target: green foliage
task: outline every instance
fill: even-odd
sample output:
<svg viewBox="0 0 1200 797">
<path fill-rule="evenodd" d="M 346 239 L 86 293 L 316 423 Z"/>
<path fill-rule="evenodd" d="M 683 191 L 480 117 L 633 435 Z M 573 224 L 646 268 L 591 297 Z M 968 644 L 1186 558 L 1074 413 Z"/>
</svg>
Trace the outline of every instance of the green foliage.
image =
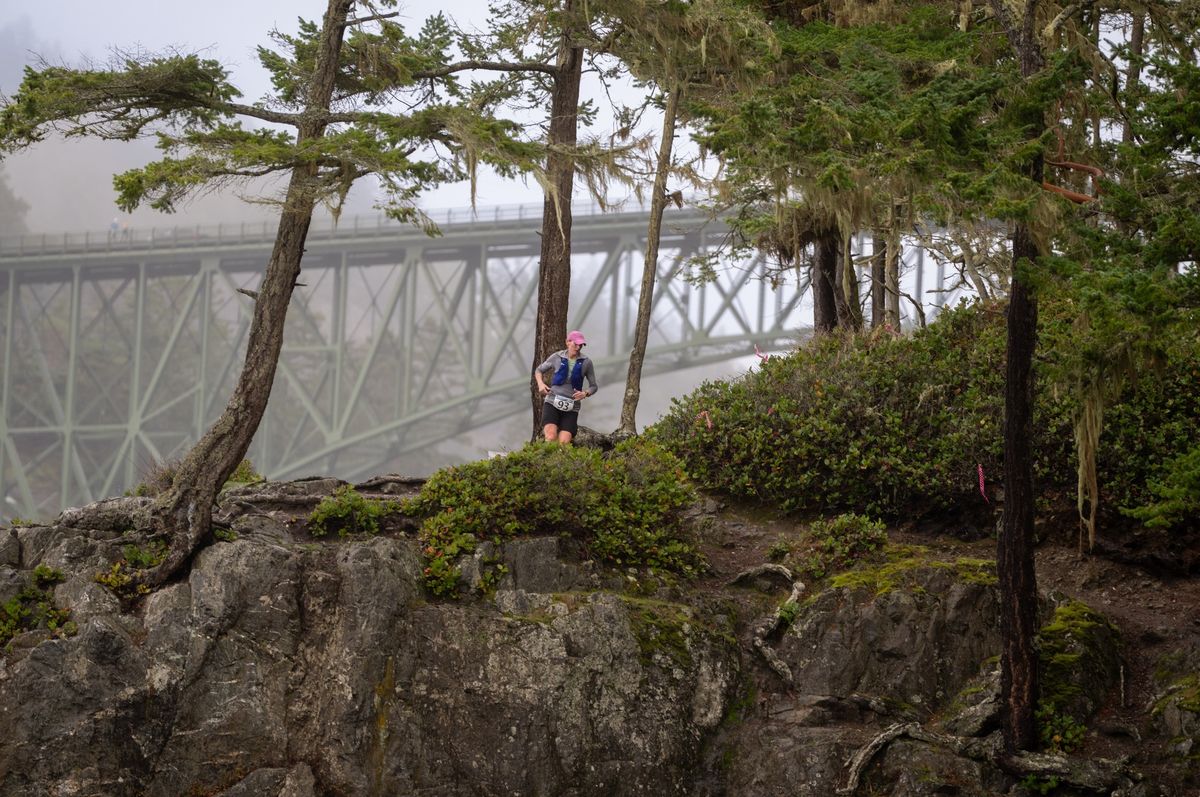
<svg viewBox="0 0 1200 797">
<path fill-rule="evenodd" d="M 800 604 L 794 601 L 787 601 L 778 608 L 777 615 L 785 628 L 791 626 L 795 621 L 799 614 L 801 608 Z"/>
<path fill-rule="evenodd" d="M 251 484 L 265 481 L 265 477 L 256 470 L 249 459 L 243 459 L 238 465 L 226 481 L 226 487 L 237 484 Z"/>
<path fill-rule="evenodd" d="M 648 433 L 679 457 L 698 485 L 791 511 L 861 511 L 880 518 L 910 517 L 973 506 L 986 509 L 978 490 L 977 465 L 982 465 L 990 486 L 998 481 L 1002 470 L 1004 314 L 1001 305 L 973 305 L 946 311 L 936 323 L 903 338 L 877 333 L 855 336 L 824 336 L 733 381 L 707 382 L 691 394 L 674 400 L 671 411 Z M 1150 498 L 1146 485 L 1200 437 L 1200 392 L 1193 388 L 1200 369 L 1200 344 L 1194 336 L 1174 339 L 1157 374 L 1144 374 L 1107 412 L 1099 459 L 1102 496 L 1112 506 L 1142 505 Z M 1056 390 L 1052 380 L 1039 380 L 1034 434 L 1035 482 L 1045 495 L 1070 494 L 1076 486 L 1073 424 L 1075 399 Z M 1044 301 L 1042 368 L 1061 359 L 1063 350 L 1074 345 L 1071 303 Z"/>
<path fill-rule="evenodd" d="M 1087 728 L 1068 714 L 1061 713 L 1052 707 L 1042 705 L 1035 714 L 1043 751 L 1061 755 L 1071 753 L 1082 744 Z"/>
<path fill-rule="evenodd" d="M 478 540 L 540 534 L 568 535 L 582 540 L 591 557 L 616 565 L 642 565 L 691 575 L 703 567 L 703 560 L 683 534 L 681 513 L 696 497 L 677 460 L 659 446 L 637 438 L 622 443 L 607 456 L 589 448 L 535 442 L 505 456 L 435 472 L 415 498 L 405 503 L 405 513 L 424 518 L 420 533 L 424 546 L 426 586 L 437 596 L 458 593 L 457 557 L 474 551 Z"/>
<path fill-rule="evenodd" d="M 812 579 L 821 579 L 833 573 L 848 569 L 872 553 L 881 549 L 888 542 L 884 524 L 853 513 L 846 513 L 829 520 L 821 519 L 810 524 L 808 544 L 798 553 L 800 572 Z"/>
<path fill-rule="evenodd" d="M 1053 793 L 1060 785 L 1060 780 L 1055 776 L 1042 776 L 1030 774 L 1024 777 L 1020 782 L 1021 786 L 1031 792 L 1043 795 L 1048 795 Z"/>
<path fill-rule="evenodd" d="M 778 540 L 769 546 L 765 553 L 767 557 L 770 561 L 777 562 L 786 558 L 792 551 L 794 547 L 793 543 L 787 540 Z"/>
<path fill-rule="evenodd" d="M 332 100 L 328 108 L 307 108 L 324 36 L 319 24 L 300 19 L 298 33 L 274 33 L 272 47 L 259 47 L 259 61 L 270 74 L 275 94 L 253 104 L 243 103 L 223 64 L 192 54 L 117 54 L 107 66 L 27 68 L 20 89 L 0 109 L 0 153 L 18 151 L 54 133 L 122 140 L 156 135 L 161 159 L 114 177 L 118 206 L 127 211 L 144 204 L 169 213 L 195 194 L 233 182 L 244 182 L 309 168 L 304 187 L 309 201 L 328 203 L 336 215 L 355 179 L 376 175 L 390 216 L 420 223 L 431 233 L 437 230 L 418 208 L 417 195 L 434 184 L 472 178 L 478 163 L 487 163 L 504 175 L 541 173 L 545 149 L 529 139 L 524 125 L 497 116 L 497 108 L 508 96 L 485 84 L 462 84 L 453 68 L 455 38 L 444 16 L 432 17 L 415 36 L 392 19 L 355 24 L 342 31 Z M 315 131 L 309 121 L 314 114 L 326 114 Z"/>
<path fill-rule="evenodd" d="M 125 561 L 132 567 L 136 569 L 149 569 L 161 563 L 167 555 L 168 547 L 165 541 L 157 539 L 149 542 L 145 548 L 132 544 L 123 545 L 123 553 Z"/>
<path fill-rule="evenodd" d="M 501 580 L 509 571 L 508 567 L 495 558 L 489 557 L 482 562 L 480 577 L 480 591 L 486 595 L 493 595 Z"/>
<path fill-rule="evenodd" d="M 723 199 L 738 210 L 731 222 L 739 242 L 765 248 L 785 263 L 798 261 L 801 248 L 822 232 L 839 228 L 843 235 L 865 227 L 882 228 L 898 202 L 904 202 L 908 219 L 919 213 L 983 217 L 984 210 L 1025 209 L 1036 189 L 1013 173 L 1007 161 L 1022 139 L 1009 109 L 1020 104 L 1014 63 L 997 50 L 988 25 L 959 30 L 955 14 L 944 4 L 904 1 L 882 5 L 822 7 L 795 19 L 777 8 L 766 13 L 785 17 L 775 28 L 782 48 L 767 74 L 751 90 L 718 95 L 700 109 L 708 121 L 700 137 L 702 146 L 720 155 L 728 176 L 719 186 Z"/>
<path fill-rule="evenodd" d="M 738 381 L 708 382 L 691 394 L 679 399 L 650 433 L 683 460 L 690 475 L 702 486 L 779 507 L 786 511 L 861 511 L 878 518 L 947 508 L 977 499 L 975 465 L 981 462 L 988 473 L 997 473 L 1001 450 L 1003 324 L 999 307 L 950 310 L 935 324 L 908 337 L 875 334 L 855 337 L 821 336 L 786 357 L 774 357 Z M 707 411 L 712 428 L 699 415 Z"/>
<path fill-rule="evenodd" d="M 95 574 L 95 581 L 107 587 L 120 598 L 128 600 L 149 593 L 148 586 L 138 581 L 137 572 L 155 567 L 165 560 L 170 548 L 164 540 L 154 538 L 144 548 L 135 544 L 128 544 L 122 547 L 123 558 L 112 563 L 109 570 Z"/>
<path fill-rule="evenodd" d="M 1195 522 L 1200 513 L 1200 445 L 1163 463 L 1161 480 L 1151 480 L 1149 490 L 1156 500 L 1144 506 L 1126 510 L 1129 515 L 1142 521 L 1150 528 L 1167 528 L 1188 521 Z"/>
<path fill-rule="evenodd" d="M 400 510 L 399 502 L 387 500 L 369 499 L 361 495 L 350 485 L 343 485 L 321 501 L 308 518 L 309 529 L 313 536 L 324 536 L 334 530 L 342 537 L 356 533 L 375 534 L 379 533 L 379 520 Z"/>
<path fill-rule="evenodd" d="M 32 575 L 32 583 L 35 588 L 42 589 L 63 581 L 64 576 L 61 570 L 44 565 L 37 565 L 34 569 Z"/>
<path fill-rule="evenodd" d="M 29 585 L 25 587 L 14 597 L 0 605 L 0 647 L 5 646 L 16 636 L 27 631 L 43 629 L 56 636 L 71 636 L 77 631 L 75 624 L 70 619 L 70 610 L 57 608 L 54 604 L 52 592 L 48 588 L 63 579 L 62 571 L 40 565 L 31 573 Z"/>
<path fill-rule="evenodd" d="M 95 581 L 109 589 L 120 598 L 127 599 L 147 594 L 150 590 L 147 585 L 135 582 L 135 577 L 127 563 L 123 559 L 112 563 L 110 569 L 96 574 Z"/>
<path fill-rule="evenodd" d="M 224 542 L 233 542 L 237 540 L 238 536 L 237 532 L 231 529 L 217 528 L 213 530 L 213 535 L 216 540 Z"/>
</svg>

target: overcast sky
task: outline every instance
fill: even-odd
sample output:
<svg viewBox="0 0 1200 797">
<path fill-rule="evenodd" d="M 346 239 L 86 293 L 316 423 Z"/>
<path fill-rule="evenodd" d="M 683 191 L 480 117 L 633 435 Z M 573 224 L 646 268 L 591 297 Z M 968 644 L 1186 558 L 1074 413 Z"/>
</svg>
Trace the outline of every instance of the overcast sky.
<svg viewBox="0 0 1200 797">
<path fill-rule="evenodd" d="M 319 21 L 325 6 L 324 0 L 205 0 L 198 2 L 171 0 L 1 0 L 0 5 L 0 92 L 11 93 L 20 81 L 20 66 L 38 56 L 75 66 L 87 59 L 105 61 L 112 49 L 156 51 L 173 48 L 185 51 L 200 51 L 223 62 L 248 100 L 258 99 L 270 89 L 266 73 L 259 67 L 254 50 L 272 28 L 294 32 L 298 15 Z M 9 158 L 2 165 L 14 190 L 32 206 L 26 220 L 30 228 L 40 232 L 70 229 L 103 229 L 118 213 L 112 200 L 111 174 L 143 164 L 155 155 L 148 141 L 132 144 L 76 141 L 42 145 Z M 138 210 L 129 220 L 135 224 L 165 224 L 233 220 L 267 213 L 262 207 L 248 207 L 232 196 L 203 199 L 170 220 L 148 210 Z M 428 9 L 443 10 L 463 24 L 479 23 L 487 5 L 481 0 L 444 0 L 436 4 L 413 3 L 401 10 L 401 22 L 411 31 L 420 25 Z M 537 185 L 486 177 L 481 183 L 477 201 L 480 206 L 541 201 Z M 422 203 L 427 208 L 464 207 L 470 203 L 467 185 L 446 186 L 429 193 Z M 373 199 L 369 187 L 357 192 L 351 209 L 369 213 Z"/>
</svg>

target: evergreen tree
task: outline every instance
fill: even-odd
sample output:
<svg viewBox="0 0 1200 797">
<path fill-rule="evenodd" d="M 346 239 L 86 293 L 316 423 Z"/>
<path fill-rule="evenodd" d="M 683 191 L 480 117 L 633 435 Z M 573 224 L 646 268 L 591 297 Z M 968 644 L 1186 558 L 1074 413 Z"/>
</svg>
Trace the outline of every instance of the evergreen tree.
<svg viewBox="0 0 1200 797">
<path fill-rule="evenodd" d="M 397 219 L 422 222 L 433 231 L 414 203 L 421 190 L 442 181 L 462 179 L 480 162 L 492 163 L 503 173 L 537 169 L 543 149 L 522 140 L 520 126 L 494 117 L 492 97 L 474 87 L 464 87 L 442 69 L 449 61 L 452 33 L 442 16 L 430 18 L 417 36 L 408 36 L 385 10 L 394 0 L 329 0 L 321 24 L 302 21 L 297 35 L 276 34 L 275 48 L 261 47 L 259 60 L 271 72 L 274 94 L 268 103 L 243 104 L 220 63 L 193 55 L 124 56 L 107 68 L 73 69 L 54 67 L 27 70 L 18 93 L 0 109 L 0 151 L 10 152 L 35 143 L 53 132 L 125 140 L 152 133 L 158 136 L 163 159 L 115 177 L 119 205 L 128 211 L 143 203 L 168 211 L 191 194 L 235 180 L 278 174 L 288 176 L 274 248 L 257 292 L 245 363 L 226 411 L 180 462 L 170 489 L 157 499 L 154 516 L 172 542 L 166 559 L 143 577 L 146 585 L 159 585 L 185 564 L 210 534 L 211 511 L 218 491 L 243 458 L 267 405 L 280 350 L 287 308 L 298 277 L 312 211 L 317 202 L 329 202 L 336 213 L 354 181 L 372 174 L 387 196 L 385 211 Z M 242 120 L 273 126 L 247 127 Z"/>
</svg>

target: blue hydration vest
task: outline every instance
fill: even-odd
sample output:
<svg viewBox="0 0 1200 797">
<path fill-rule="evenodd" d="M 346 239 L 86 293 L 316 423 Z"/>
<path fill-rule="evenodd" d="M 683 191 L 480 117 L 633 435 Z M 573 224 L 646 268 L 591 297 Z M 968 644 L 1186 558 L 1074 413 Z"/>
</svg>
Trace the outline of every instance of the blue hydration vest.
<svg viewBox="0 0 1200 797">
<path fill-rule="evenodd" d="M 575 390 L 583 390 L 583 367 L 586 357 L 580 356 L 576 361 L 575 365 L 570 374 L 570 382 Z M 560 365 L 553 377 L 552 381 L 552 385 L 556 386 L 564 384 L 567 380 L 567 373 L 569 362 L 568 358 L 562 356 Z"/>
</svg>

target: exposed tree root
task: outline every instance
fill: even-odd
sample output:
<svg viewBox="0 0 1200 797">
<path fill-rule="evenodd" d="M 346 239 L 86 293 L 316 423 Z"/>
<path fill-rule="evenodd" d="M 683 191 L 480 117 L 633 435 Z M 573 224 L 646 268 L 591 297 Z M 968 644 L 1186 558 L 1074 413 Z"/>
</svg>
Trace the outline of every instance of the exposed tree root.
<svg viewBox="0 0 1200 797">
<path fill-rule="evenodd" d="M 742 571 L 728 581 L 727 585 L 732 586 L 739 585 L 758 577 L 767 576 L 773 576 L 782 580 L 782 585 L 791 585 L 796 579 L 789 569 L 781 565 L 770 563 L 766 563 Z"/>
<path fill-rule="evenodd" d="M 788 666 L 769 644 L 768 639 L 780 629 L 790 624 L 791 620 L 783 611 L 783 606 L 798 602 L 805 589 L 805 585 L 798 580 L 792 582 L 792 589 L 788 599 L 778 609 L 755 628 L 753 640 L 753 645 L 769 666 L 789 686 L 792 682 L 792 674 Z M 776 573 L 781 570 L 789 576 L 791 572 L 781 566 L 768 564 L 746 571 L 734 578 L 732 583 L 755 571 L 763 570 Z"/>
<path fill-rule="evenodd" d="M 1007 774 L 1016 777 L 1034 776 L 1055 778 L 1063 785 L 1107 794 L 1118 788 L 1127 788 L 1135 781 L 1124 760 L 1113 761 L 1102 759 L 1074 759 L 1058 755 L 1024 752 L 1005 754 L 999 731 L 983 738 L 947 735 L 929 731 L 917 723 L 898 723 L 890 726 L 857 751 L 846 763 L 849 773 L 846 785 L 838 790 L 838 794 L 853 794 L 858 788 L 863 772 L 874 757 L 897 738 L 904 737 L 949 749 L 956 755 L 991 764 Z"/>
</svg>

